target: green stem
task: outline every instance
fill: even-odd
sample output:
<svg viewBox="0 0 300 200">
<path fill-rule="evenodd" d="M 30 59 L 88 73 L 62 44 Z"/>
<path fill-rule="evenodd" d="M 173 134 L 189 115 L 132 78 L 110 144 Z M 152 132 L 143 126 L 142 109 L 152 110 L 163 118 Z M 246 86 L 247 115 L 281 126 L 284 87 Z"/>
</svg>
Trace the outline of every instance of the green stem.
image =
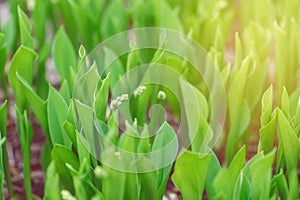
<svg viewBox="0 0 300 200">
<path fill-rule="evenodd" d="M 31 144 L 30 140 L 28 144 L 26 144 L 26 149 L 24 149 L 23 158 L 23 169 L 24 183 L 24 187 L 26 195 L 26 199 L 32 199 L 32 194 L 31 181 L 30 164 L 30 142 Z"/>
</svg>

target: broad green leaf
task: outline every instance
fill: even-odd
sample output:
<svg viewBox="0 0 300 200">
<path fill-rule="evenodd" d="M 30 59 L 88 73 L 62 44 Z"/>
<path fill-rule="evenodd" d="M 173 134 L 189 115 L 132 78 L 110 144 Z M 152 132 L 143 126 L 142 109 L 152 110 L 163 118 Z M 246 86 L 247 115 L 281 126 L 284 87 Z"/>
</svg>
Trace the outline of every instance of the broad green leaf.
<svg viewBox="0 0 300 200">
<path fill-rule="evenodd" d="M 20 82 L 17 77 L 16 73 L 17 73 L 23 77 L 28 83 L 30 85 L 32 84 L 33 74 L 33 69 L 34 61 L 37 55 L 34 51 L 24 46 L 21 46 L 14 55 L 11 62 L 10 68 L 8 74 L 8 79 L 14 93 L 16 99 L 16 103 L 20 111 L 24 111 L 26 107 L 26 98 L 24 94 L 23 96 L 23 89 Z"/>
<path fill-rule="evenodd" d="M 230 172 L 230 176 L 234 183 L 238 177 L 244 165 L 245 160 L 246 156 L 246 147 L 244 144 L 244 146 L 240 148 L 240 149 L 234 157 L 232 161 L 229 166 L 228 171 Z"/>
<path fill-rule="evenodd" d="M 73 183 L 72 178 L 70 171 L 66 166 L 67 163 L 77 170 L 79 169 L 79 163 L 77 158 L 73 152 L 68 148 L 64 146 L 57 144 L 56 144 L 53 149 L 52 152 L 52 158 L 55 164 L 55 168 L 57 173 L 58 173 L 63 186 L 65 188 L 72 192 L 74 191 Z"/>
<path fill-rule="evenodd" d="M 18 17 L 20 33 L 21 37 L 21 41 L 22 45 L 23 45 L 31 49 L 34 49 L 34 41 L 31 35 L 31 25 L 30 21 L 26 15 L 18 5 Z"/>
<path fill-rule="evenodd" d="M 54 199 L 61 200 L 60 190 L 59 181 L 59 177 L 55 170 L 55 164 L 53 160 L 49 165 L 46 172 L 46 179 L 45 184 L 44 195 L 43 199 L 46 200 L 50 200 Z"/>
<path fill-rule="evenodd" d="M 274 142 L 275 133 L 276 123 L 276 112 L 273 112 L 271 116 L 272 117 L 269 123 L 264 126 L 260 128 L 259 133 L 260 131 L 260 138 L 258 146 L 258 152 L 263 151 L 266 153 L 270 152 L 273 148 Z"/>
<path fill-rule="evenodd" d="M 22 76 L 17 72 L 17 80 L 20 84 L 21 85 L 20 89 L 22 89 L 22 93 L 26 99 L 26 100 L 30 105 L 37 119 L 41 125 L 42 128 L 47 137 L 49 138 L 48 120 L 47 117 L 47 102 L 41 99 L 33 90 L 25 78 Z"/>
<path fill-rule="evenodd" d="M 221 169 L 219 173 L 215 178 L 213 181 L 214 190 L 218 193 L 224 193 L 225 197 L 229 199 L 233 198 L 234 189 L 239 175 L 240 175 L 242 168 L 243 168 L 246 155 L 246 148 L 244 145 L 237 153 L 231 162 L 228 168 L 229 169 Z"/>
<path fill-rule="evenodd" d="M 191 140 L 192 144 L 192 150 L 199 152 L 202 148 L 206 149 L 205 145 L 209 142 L 210 136 L 210 130 L 206 121 L 209 112 L 207 103 L 204 97 L 201 92 L 189 83 L 183 79 L 180 79 L 180 87 L 183 99 L 184 110 L 185 112 L 186 118 L 184 123 L 186 131 L 188 131 L 189 140 Z"/>
<path fill-rule="evenodd" d="M 289 192 L 290 198 L 297 198 L 298 194 L 298 182 L 297 177 L 298 169 L 299 147 L 299 141 L 297 136 L 287 118 L 282 111 L 278 108 L 276 109 L 277 113 L 278 123 L 279 128 L 280 140 L 282 144 L 282 146 L 284 158 L 286 164 L 287 172 L 289 180 L 290 191 Z"/>
<path fill-rule="evenodd" d="M 250 200 L 251 198 L 251 185 L 248 179 L 244 174 L 245 173 L 241 172 L 236 183 L 233 194 L 233 199 L 235 200 L 239 200 L 241 199 L 246 200 Z"/>
<path fill-rule="evenodd" d="M 274 159 L 275 151 L 274 149 L 273 151 L 269 153 L 262 158 L 253 163 L 252 164 L 249 169 L 250 174 L 246 174 L 250 179 L 252 191 L 251 189 L 251 195 L 252 199 L 269 199 L 270 187 L 271 186 L 272 168 Z"/>
<path fill-rule="evenodd" d="M 57 32 L 54 38 L 53 44 L 53 48 L 52 50 L 55 67 L 55 68 L 59 75 L 61 79 L 61 81 L 66 80 L 68 81 L 69 87 L 73 88 L 73 84 L 74 80 L 72 80 L 71 72 L 72 70 L 76 72 L 77 63 L 76 54 L 74 49 L 63 27 L 61 27 Z"/>
<path fill-rule="evenodd" d="M 283 198 L 284 199 L 288 199 L 289 190 L 288 187 L 286 180 L 286 178 L 284 174 L 282 169 L 281 169 L 279 174 L 275 175 L 273 179 L 272 178 L 272 182 L 276 185 L 273 187 L 276 187 L 279 193 L 279 196 Z"/>
<path fill-rule="evenodd" d="M 96 117 L 100 120 L 105 121 L 106 116 L 106 112 L 108 100 L 109 90 L 110 74 L 108 74 L 106 78 L 100 82 L 101 84 L 102 85 L 97 87 L 99 87 L 97 92 L 96 93 L 95 101 L 94 102 L 94 106 Z"/>
<path fill-rule="evenodd" d="M 94 62 L 91 67 L 88 71 L 83 71 L 85 70 L 84 66 L 80 69 L 84 74 L 81 75 L 83 76 L 78 77 L 76 81 L 73 93 L 73 98 L 80 100 L 83 103 L 91 107 L 93 106 L 95 99 L 95 92 L 99 83 L 101 80 L 97 70 L 97 66 L 95 62 Z"/>
<path fill-rule="evenodd" d="M 181 193 L 184 199 L 193 199 L 198 200 L 202 198 L 202 193 L 204 188 L 205 180 L 209 164 L 211 159 L 211 155 L 207 155 L 204 157 L 200 157 L 200 155 L 196 153 L 190 152 L 185 150 L 178 158 L 175 164 L 174 171 L 174 175 L 173 173 L 172 179 L 175 185 Z"/>
<path fill-rule="evenodd" d="M 176 136 L 176 134 L 172 128 L 169 124 L 165 122 L 161 127 L 157 133 L 152 146 L 152 151 L 155 151 L 161 149 L 165 146 L 169 144 Z M 172 166 L 171 164 L 163 168 L 158 171 L 157 181 L 158 185 L 157 184 L 158 195 L 158 199 L 160 199 L 162 198 L 165 191 L 165 190 Z M 162 157 L 159 159 L 163 160 L 166 158 Z"/>
<path fill-rule="evenodd" d="M 276 112 L 272 112 L 272 106 L 273 104 L 272 97 L 273 99 L 272 84 L 269 89 L 264 93 L 262 100 L 262 112 L 260 120 L 261 124 L 260 133 L 260 138 L 258 148 L 258 152 L 263 151 L 266 153 L 270 152 L 273 148 L 274 142 L 275 133 L 276 121 Z"/>
<path fill-rule="evenodd" d="M 48 120 L 50 137 L 53 145 L 55 144 L 59 144 L 64 145 L 70 148 L 71 146 L 71 141 L 68 136 L 63 127 L 63 124 L 67 118 L 67 115 L 68 107 L 66 103 L 63 98 L 58 91 L 57 91 L 51 86 L 49 86 L 48 102 L 47 107 Z"/>
<path fill-rule="evenodd" d="M 212 158 L 208 167 L 208 169 L 205 184 L 205 188 L 209 199 L 213 199 L 214 196 L 217 192 L 214 187 L 213 185 L 213 181 L 221 169 L 220 163 L 217 157 L 213 151 L 211 149 Z"/>
</svg>

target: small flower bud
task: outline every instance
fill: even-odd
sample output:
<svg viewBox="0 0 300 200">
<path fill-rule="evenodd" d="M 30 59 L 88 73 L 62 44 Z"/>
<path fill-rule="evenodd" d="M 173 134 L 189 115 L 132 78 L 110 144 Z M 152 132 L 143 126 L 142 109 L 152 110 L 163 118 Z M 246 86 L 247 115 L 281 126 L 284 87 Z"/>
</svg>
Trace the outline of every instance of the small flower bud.
<svg viewBox="0 0 300 200">
<path fill-rule="evenodd" d="M 160 90 L 157 95 L 157 99 L 161 100 L 165 100 L 166 98 L 166 93 L 164 91 Z"/>
<path fill-rule="evenodd" d="M 61 195 L 63 200 L 75 200 L 77 199 L 73 196 L 72 195 L 68 190 L 61 190 Z"/>
<path fill-rule="evenodd" d="M 96 166 L 95 170 L 94 168 L 94 173 L 96 177 L 100 179 L 101 178 L 106 178 L 107 176 L 107 172 L 100 166 Z"/>
<path fill-rule="evenodd" d="M 146 89 L 146 86 L 138 86 L 138 87 L 134 92 L 134 97 L 140 96 Z"/>
</svg>

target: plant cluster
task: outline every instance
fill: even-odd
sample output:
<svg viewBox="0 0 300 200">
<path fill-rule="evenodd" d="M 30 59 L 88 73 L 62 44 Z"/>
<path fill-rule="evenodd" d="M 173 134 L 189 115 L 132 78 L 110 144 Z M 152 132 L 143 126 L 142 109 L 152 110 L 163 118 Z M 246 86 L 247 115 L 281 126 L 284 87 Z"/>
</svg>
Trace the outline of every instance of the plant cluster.
<svg viewBox="0 0 300 200">
<path fill-rule="evenodd" d="M 9 0 L 10 15 L 7 21 L 0 20 L 0 81 L 2 94 L 0 112 L 0 196 L 4 182 L 11 198 L 17 198 L 13 190 L 7 148 L 7 113 L 8 103 L 15 102 L 16 121 L 23 162 L 24 191 L 27 199 L 39 198 L 32 195 L 30 157 L 30 146 L 35 133 L 30 118 L 35 117 L 40 125 L 46 138 L 41 155 L 41 165 L 46 174 L 43 199 L 67 200 L 76 199 L 148 199 L 179 198 L 166 189 L 170 177 L 183 199 L 263 199 L 299 199 L 300 105 L 299 69 L 300 53 L 300 2 L 296 0 L 259 0 L 247 1 L 225 0 L 196 0 L 186 1 L 164 0 L 26 0 Z M 204 155 L 201 151 L 206 134 L 211 134 L 211 101 L 209 91 L 204 80 L 187 61 L 161 49 L 152 49 L 130 52 L 118 58 L 107 68 L 103 69 L 105 58 L 89 62 L 89 53 L 102 41 L 130 28 L 161 27 L 184 33 L 202 45 L 217 68 L 226 92 L 227 114 L 222 136 L 215 147 L 209 149 Z M 145 84 L 140 80 L 126 77 L 127 72 L 142 74 L 136 67 L 147 63 L 169 66 L 186 80 L 178 83 L 184 104 L 179 103 L 172 91 L 161 85 Z M 188 91 L 194 91 L 201 111 L 195 137 L 189 148 L 177 151 L 178 143 L 175 129 L 176 123 L 166 120 L 164 115 L 168 114 L 180 120 L 183 105 L 188 115 L 192 113 Z M 47 71 L 50 62 L 53 66 L 60 81 L 50 84 Z M 176 150 L 168 157 L 158 151 L 169 144 Z M 131 117 L 123 123 L 119 115 L 127 109 Z M 153 155 L 163 166 L 157 169 L 151 161 Z M 134 153 L 137 162 L 126 162 L 131 158 L 128 152 Z M 108 164 L 116 163 L 121 167 L 117 169 Z M 164 46 L 167 41 L 162 38 L 160 46 Z M 105 54 L 115 56 L 107 48 Z M 168 108 L 168 113 L 162 112 L 161 107 Z M 248 145 L 251 141 L 257 143 L 255 147 Z M 168 164 L 176 156 L 176 160 Z"/>
</svg>

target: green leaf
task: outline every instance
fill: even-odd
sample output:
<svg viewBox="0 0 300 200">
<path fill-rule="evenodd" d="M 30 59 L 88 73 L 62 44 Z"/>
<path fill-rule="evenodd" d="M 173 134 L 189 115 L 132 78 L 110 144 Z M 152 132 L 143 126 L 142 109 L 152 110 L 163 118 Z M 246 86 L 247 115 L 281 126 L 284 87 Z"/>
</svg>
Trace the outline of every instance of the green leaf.
<svg viewBox="0 0 300 200">
<path fill-rule="evenodd" d="M 228 98 L 229 116 L 230 128 L 226 148 L 226 162 L 228 166 L 234 154 L 239 143 L 239 139 L 245 131 L 249 125 L 250 121 L 251 112 L 250 107 L 244 96 L 246 91 L 248 73 L 250 67 L 252 67 L 253 57 L 249 56 L 243 60 L 240 68 L 236 69 L 234 74 L 231 78 L 230 82 L 230 89 L 228 93 Z"/>
<path fill-rule="evenodd" d="M 36 87 L 37 94 L 43 99 L 47 99 L 48 91 L 48 82 L 46 78 L 46 63 L 50 55 L 51 50 L 51 46 L 50 42 L 46 41 L 40 48 L 39 51 L 39 55 L 37 63 L 37 70 L 35 76 L 39 78 L 36 78 L 34 84 Z"/>
<path fill-rule="evenodd" d="M 275 136 L 276 120 L 276 112 L 273 112 L 271 116 L 272 117 L 269 123 L 264 126 L 260 128 L 259 133 L 260 131 L 260 138 L 258 146 L 258 151 L 264 151 L 265 153 L 269 153 L 273 148 Z"/>
<path fill-rule="evenodd" d="M 287 118 L 282 111 L 278 108 L 276 109 L 277 113 L 278 122 L 280 139 L 282 146 L 284 158 L 286 165 L 290 189 L 289 194 L 292 199 L 298 198 L 298 180 L 297 176 L 298 170 L 299 146 L 299 141 L 297 136 Z"/>
<path fill-rule="evenodd" d="M 50 84 L 49 89 L 48 100 L 47 109 L 49 128 L 50 137 L 53 145 L 55 144 L 59 144 L 64 145 L 70 148 L 72 143 L 65 131 L 63 127 L 63 125 L 67 117 L 68 106 L 67 105 L 63 98 L 58 91 L 56 91 Z"/>
<path fill-rule="evenodd" d="M 281 110 L 287 119 L 290 120 L 290 112 L 289 97 L 288 93 L 285 87 L 284 86 L 281 98 Z"/>
<path fill-rule="evenodd" d="M 26 107 L 26 99 L 24 95 L 23 94 L 23 89 L 20 82 L 19 81 L 16 74 L 17 73 L 23 77 L 28 83 L 30 85 L 32 84 L 33 74 L 33 69 L 34 61 L 37 55 L 34 51 L 24 46 L 21 46 L 14 55 L 11 62 L 10 68 L 8 74 L 8 79 L 14 93 L 16 99 L 16 103 L 18 107 L 21 111 L 24 111 Z"/>
<path fill-rule="evenodd" d="M 88 158 L 84 158 L 80 163 L 80 168 L 77 170 L 74 169 L 73 166 L 67 163 L 66 165 L 69 169 L 71 173 L 73 180 L 75 192 L 75 195 L 77 199 L 87 199 L 87 194 L 86 189 L 88 185 L 86 183 L 90 178 L 90 167 L 89 160 Z"/>
<path fill-rule="evenodd" d="M 88 159 L 89 162 L 90 158 L 90 154 L 87 148 L 85 143 L 84 145 L 84 140 L 80 134 L 77 130 L 75 130 L 76 136 L 76 145 L 77 143 L 76 148 L 77 150 L 80 163 L 82 163 L 84 159 Z M 90 163 L 87 163 L 89 167 L 90 167 Z"/>
<path fill-rule="evenodd" d="M 202 198 L 202 193 L 204 188 L 205 180 L 209 164 L 211 159 L 211 155 L 207 155 L 204 157 L 200 157 L 200 155 L 196 153 L 190 152 L 185 150 L 178 158 L 175 164 L 174 171 L 174 175 L 173 173 L 172 179 L 175 185 L 181 193 L 184 199 L 193 199 L 198 200 Z"/>
<path fill-rule="evenodd" d="M 159 188 L 158 186 L 159 182 L 157 182 L 158 171 L 152 171 L 152 172 L 142 173 L 138 174 L 139 179 L 140 183 L 140 196 L 141 200 L 154 199 L 152 200 L 158 199 L 162 199 L 158 197 L 161 196 L 157 193 L 162 192 L 157 189 Z M 141 169 L 149 169 L 149 165 L 151 165 L 152 164 L 150 160 L 149 161 L 146 157 L 142 157 L 142 158 L 137 164 L 140 170 Z"/>
<path fill-rule="evenodd" d="M 65 103 L 69 105 L 70 103 L 71 98 L 70 91 L 68 84 L 66 80 L 65 79 L 62 83 L 59 91 L 65 102 Z"/>
<path fill-rule="evenodd" d="M 18 5 L 18 17 L 20 33 L 21 37 L 21 41 L 22 45 L 23 45 L 31 49 L 34 49 L 34 41 L 31 35 L 31 26 L 30 21 L 26 15 Z"/>
<path fill-rule="evenodd" d="M 101 36 L 105 39 L 113 35 L 126 30 L 128 29 L 128 24 L 129 18 L 128 14 L 124 8 L 124 5 L 125 1 L 123 0 L 116 0 L 114 1 L 110 1 L 104 10 L 103 16 L 102 17 L 100 30 L 101 34 Z"/>
<path fill-rule="evenodd" d="M 276 122 L 276 112 L 272 113 L 272 109 L 273 101 L 272 102 L 273 97 L 272 88 L 272 84 L 269 89 L 264 93 L 262 100 L 262 112 L 260 120 L 261 122 L 260 134 L 260 138 L 258 148 L 258 152 L 263 151 L 266 153 L 270 152 L 272 150 L 274 143 L 275 132 Z"/>
<path fill-rule="evenodd" d="M 76 128 L 74 124 L 68 121 L 65 121 L 63 125 L 65 131 L 68 135 L 68 136 L 70 139 L 73 145 L 77 146 L 76 137 Z"/>
<path fill-rule="evenodd" d="M 100 89 L 98 85 L 98 89 L 99 88 L 96 94 L 96 95 L 94 103 L 94 107 L 96 116 L 99 120 L 105 121 L 106 116 L 106 112 L 108 100 L 109 90 L 110 74 L 108 74 L 106 78 L 100 82 L 101 84 Z"/>
<path fill-rule="evenodd" d="M 20 89 L 22 89 L 22 93 L 25 98 L 26 96 L 26 100 L 30 105 L 37 119 L 41 125 L 42 128 L 47 137 L 49 138 L 48 120 L 47 117 L 47 102 L 41 99 L 33 90 L 25 78 L 22 76 L 17 72 L 17 80 L 20 84 L 21 85 Z"/>
<path fill-rule="evenodd" d="M 270 190 L 272 173 L 272 169 L 274 158 L 274 157 L 276 150 L 273 150 L 273 151 L 269 153 L 262 158 L 257 160 L 250 165 L 249 170 L 250 174 L 246 174 L 250 179 L 252 191 L 251 189 L 251 195 L 252 199 L 269 199 Z"/>
<path fill-rule="evenodd" d="M 176 11 L 171 9 L 171 7 L 167 4 L 165 0 L 154 0 L 156 1 L 153 1 L 154 10 L 153 8 L 154 14 L 154 26 L 159 27 L 161 27 L 171 29 L 178 31 L 183 32 L 183 27 L 180 20 L 176 13 Z"/>
<path fill-rule="evenodd" d="M 6 47 L 3 43 L 4 37 L 4 33 L 3 35 L 0 31 L 0 77 L 1 83 L 5 93 L 6 93 L 5 95 L 7 96 L 7 91 L 5 72 L 5 67 L 7 60 L 7 51 Z"/>
<path fill-rule="evenodd" d="M 30 149 L 31 143 L 33 136 L 33 131 L 31 126 L 29 122 L 28 115 L 26 111 L 25 110 L 23 114 L 16 105 L 16 110 L 17 120 L 18 124 L 17 125 L 20 142 L 21 149 L 23 162 L 23 173 L 24 179 L 23 183 L 25 191 L 26 197 L 26 199 L 32 199 L 32 195 L 30 166 Z"/>
<path fill-rule="evenodd" d="M 241 199 L 246 200 L 250 200 L 251 198 L 251 185 L 249 179 L 248 180 L 247 175 L 246 177 L 242 171 L 239 176 L 234 189 L 233 198 L 235 200 L 239 200 Z"/>
<path fill-rule="evenodd" d="M 169 144 L 176 136 L 176 134 L 172 128 L 169 124 L 165 122 L 160 128 L 156 134 L 156 136 L 153 142 L 152 149 L 152 151 L 155 151 L 161 149 L 165 146 Z M 157 180 L 158 186 L 157 184 L 158 195 L 158 199 L 162 199 L 167 183 L 170 174 L 171 168 L 172 170 L 172 166 L 171 164 L 163 168 L 158 171 Z M 162 160 L 161 162 L 166 159 L 163 157 L 159 158 Z"/>
<path fill-rule="evenodd" d="M 36 36 L 37 42 L 39 47 L 42 47 L 45 41 L 46 31 L 46 27 L 49 14 L 50 1 L 42 1 L 44 2 L 38 1 L 34 1 L 34 7 L 31 11 L 32 20 L 34 25 L 34 35 Z"/>
<path fill-rule="evenodd" d="M 1 190 L 3 190 L 4 174 L 3 159 L 2 161 L 3 157 L 2 152 L 3 144 L 5 143 L 6 139 L 5 137 L 2 137 L 1 132 L 0 130 L 0 195 L 3 196 L 3 191 Z"/>
<path fill-rule="evenodd" d="M 98 85 L 101 80 L 97 70 L 97 66 L 95 62 L 94 62 L 91 67 L 88 71 L 84 71 L 84 73 L 82 76 L 78 77 L 76 81 L 75 86 L 73 93 L 73 98 L 78 99 L 83 103 L 91 107 L 93 106 L 95 98 L 95 93 Z M 85 70 L 84 66 L 82 66 L 81 70 Z"/>
<path fill-rule="evenodd" d="M 8 191 L 10 196 L 14 196 L 13 193 L 12 181 L 11 179 L 10 172 L 10 168 L 8 152 L 7 147 L 7 142 L 4 142 L 1 146 L 1 153 L 2 157 L 0 161 L 1 162 L 1 166 L 3 166 L 4 173 Z M 1 105 L 0 110 L 0 130 L 1 138 L 7 138 L 7 127 L 6 129 L 7 123 L 7 101 L 6 101 Z M 4 174 L 2 172 L 2 170 L 0 174 Z M 2 185 L 0 186 L 1 188 L 2 186 Z M 2 162 L 3 159 L 3 164 Z"/>
<path fill-rule="evenodd" d="M 238 177 L 239 176 L 242 169 L 243 168 L 246 155 L 246 148 L 247 147 L 243 146 L 234 157 L 229 166 L 228 169 L 221 169 L 220 171 L 213 181 L 214 190 L 218 193 L 223 193 L 225 198 L 229 199 L 233 199 L 234 190 Z"/>
<path fill-rule="evenodd" d="M 46 172 L 46 180 L 45 184 L 44 195 L 43 199 L 46 200 L 50 200 L 54 199 L 61 200 L 60 190 L 59 183 L 59 177 L 55 170 L 55 164 L 53 160 L 49 165 Z"/>
<path fill-rule="evenodd" d="M 66 166 L 66 162 L 67 163 L 77 170 L 79 169 L 79 163 L 77 158 L 72 151 L 68 148 L 64 146 L 57 144 L 56 144 L 53 149 L 52 152 L 52 158 L 55 164 L 55 168 L 60 177 L 60 179 L 62 183 L 65 188 L 72 192 L 74 191 L 72 177 L 70 171 Z"/>
<path fill-rule="evenodd" d="M 126 188 L 125 186 L 124 188 L 125 183 L 125 179 L 126 177 L 124 173 L 121 173 L 121 172 L 111 168 L 104 166 L 104 170 L 107 172 L 107 176 L 103 181 L 102 191 L 105 198 L 106 199 L 122 200 L 124 199 L 124 195 Z"/>
<path fill-rule="evenodd" d="M 279 196 L 283 198 L 284 199 L 288 199 L 289 190 L 288 187 L 286 180 L 286 178 L 284 174 L 282 169 L 281 169 L 279 174 L 275 175 L 273 179 L 272 180 L 272 181 L 275 185 L 279 193 Z"/>
<path fill-rule="evenodd" d="M 205 184 L 205 188 L 209 199 L 213 199 L 214 195 L 217 193 L 213 185 L 213 181 L 221 169 L 221 167 L 218 159 L 214 152 L 211 149 L 212 158 L 208 167 L 208 169 Z"/>
<path fill-rule="evenodd" d="M 262 127 L 266 125 L 270 122 L 271 118 L 273 102 L 273 87 L 272 84 L 264 94 L 262 98 L 262 112 L 260 120 L 261 121 L 261 125 Z"/>
<path fill-rule="evenodd" d="M 76 66 L 77 68 L 77 64 L 76 53 L 73 47 L 71 42 L 68 37 L 62 26 L 57 32 L 54 38 L 53 44 L 53 48 L 52 50 L 55 67 L 55 68 L 59 75 L 61 79 L 61 81 L 65 80 L 69 81 L 68 82 L 69 87 L 73 88 L 73 82 L 71 74 L 72 69 L 75 73 L 77 71 Z"/>
</svg>

